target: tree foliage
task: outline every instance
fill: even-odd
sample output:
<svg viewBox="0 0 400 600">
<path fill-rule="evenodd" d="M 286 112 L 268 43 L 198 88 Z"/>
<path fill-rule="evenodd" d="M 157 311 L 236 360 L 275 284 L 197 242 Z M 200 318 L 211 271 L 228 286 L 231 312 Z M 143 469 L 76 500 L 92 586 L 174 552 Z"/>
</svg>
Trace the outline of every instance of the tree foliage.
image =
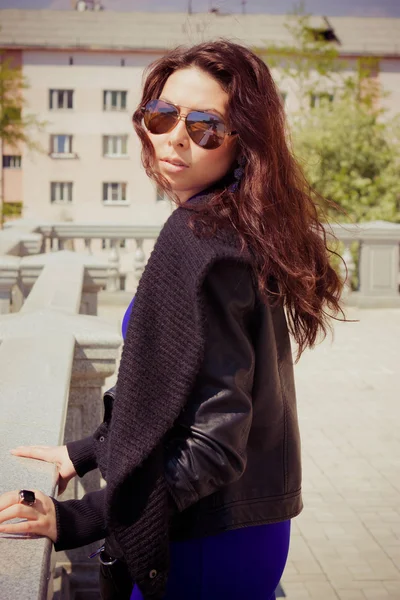
<svg viewBox="0 0 400 600">
<path fill-rule="evenodd" d="M 23 75 L 21 68 L 13 66 L 10 60 L 0 54 L 0 138 L 3 143 L 17 150 L 21 148 L 21 145 L 25 145 L 29 148 L 38 150 L 39 148 L 33 137 L 34 131 L 43 128 L 45 123 L 38 120 L 34 115 L 26 113 L 26 101 L 24 95 L 24 91 L 29 87 Z"/>
<path fill-rule="evenodd" d="M 39 144 L 34 140 L 34 133 L 43 129 L 46 124 L 38 120 L 35 115 L 30 114 L 26 112 L 26 100 L 23 92 L 29 87 L 20 67 L 15 67 L 10 60 L 0 53 L 0 135 L 2 154 L 4 155 L 4 148 L 10 149 L 19 155 L 24 147 L 32 150 L 43 151 Z M 3 227 L 4 219 L 14 210 L 4 202 L 3 193 L 4 187 L 2 181 L 1 188 L 2 192 L 0 196 L 0 228 Z M 0 175 L 4 177 L 3 170 Z"/>
<path fill-rule="evenodd" d="M 324 206 L 328 215 L 338 220 L 364 221 L 380 219 L 390 221 L 400 222 L 400 184 L 399 171 L 400 163 L 399 140 L 399 123 L 393 119 L 389 123 L 379 119 L 378 115 L 353 99 L 345 97 L 336 101 L 331 105 L 324 104 L 310 112 L 307 118 L 296 121 L 293 134 L 296 153 L 301 158 L 311 186 L 324 198 L 331 199 L 346 212 L 340 212 L 328 204 Z"/>
<path fill-rule="evenodd" d="M 379 102 L 384 95 L 376 75 L 380 62 L 374 57 L 360 59 L 350 65 L 340 58 L 337 42 L 325 40 L 327 30 L 316 30 L 312 25 L 310 15 L 305 15 L 301 8 L 288 17 L 287 27 L 293 40 L 293 46 L 271 46 L 261 52 L 269 65 L 279 67 L 280 83 L 290 81 L 297 93 L 299 108 L 295 113 L 289 115 L 294 151 L 302 164 L 311 185 L 316 192 L 316 198 L 324 207 L 329 217 L 339 220 L 363 221 L 381 219 L 400 222 L 400 179 L 398 175 L 400 164 L 400 130 L 398 117 L 389 117 Z M 312 109 L 310 98 L 319 96 L 321 101 Z M 339 206 L 337 210 L 324 198 Z"/>
</svg>

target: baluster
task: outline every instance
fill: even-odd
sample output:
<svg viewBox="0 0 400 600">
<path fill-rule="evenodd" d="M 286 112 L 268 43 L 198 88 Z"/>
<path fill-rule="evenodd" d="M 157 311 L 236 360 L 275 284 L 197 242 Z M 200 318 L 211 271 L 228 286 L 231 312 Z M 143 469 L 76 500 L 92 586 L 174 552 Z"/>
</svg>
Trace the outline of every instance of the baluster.
<svg viewBox="0 0 400 600">
<path fill-rule="evenodd" d="M 136 281 L 139 282 L 144 269 L 145 263 L 145 254 L 143 250 L 143 244 L 144 240 L 139 238 L 140 239 L 135 239 L 136 245 L 136 249 L 134 255 L 134 273 Z"/>
<path fill-rule="evenodd" d="M 84 240 L 85 250 L 87 254 L 92 255 L 92 249 L 91 245 L 92 241 L 90 238 L 85 238 Z"/>
<path fill-rule="evenodd" d="M 108 261 L 109 265 L 108 273 L 107 288 L 108 291 L 114 292 L 119 290 L 119 269 L 120 263 L 119 254 L 117 246 L 117 240 L 113 239 L 109 241 L 111 247 Z"/>
<path fill-rule="evenodd" d="M 340 270 L 342 278 L 345 284 L 343 291 L 343 296 L 347 296 L 350 295 L 352 290 L 351 285 L 355 269 L 355 262 L 354 262 L 350 247 L 351 242 L 343 242 L 344 246 L 344 250 L 342 254 L 342 257 L 347 267 L 347 278 L 346 275 L 346 270 L 342 261 L 340 265 Z"/>
</svg>

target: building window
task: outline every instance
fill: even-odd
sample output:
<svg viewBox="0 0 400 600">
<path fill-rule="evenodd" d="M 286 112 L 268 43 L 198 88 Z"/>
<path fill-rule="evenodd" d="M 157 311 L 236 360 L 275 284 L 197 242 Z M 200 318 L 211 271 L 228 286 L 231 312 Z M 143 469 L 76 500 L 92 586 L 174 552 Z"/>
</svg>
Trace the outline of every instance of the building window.
<svg viewBox="0 0 400 600">
<path fill-rule="evenodd" d="M 72 155 L 72 135 L 57 134 L 55 135 L 51 135 L 50 151 L 52 155 Z"/>
<path fill-rule="evenodd" d="M 127 203 L 127 184 L 119 182 L 108 182 L 103 184 L 103 204 L 123 204 Z"/>
<path fill-rule="evenodd" d="M 72 192 L 73 182 L 51 182 L 51 203 L 62 203 L 66 204 L 72 202 Z"/>
<path fill-rule="evenodd" d="M 22 161 L 21 156 L 17 155 L 3 155 L 3 168 L 20 169 L 21 167 Z"/>
<path fill-rule="evenodd" d="M 167 195 L 163 189 L 159 187 L 157 187 L 157 188 L 156 202 L 165 201 L 169 199 Z"/>
<path fill-rule="evenodd" d="M 103 109 L 108 111 L 109 110 L 126 110 L 127 104 L 127 91 L 121 91 L 105 90 L 103 93 Z"/>
<path fill-rule="evenodd" d="M 103 138 L 103 155 L 109 157 L 118 157 L 127 156 L 127 135 L 104 135 Z"/>
<path fill-rule="evenodd" d="M 313 108 L 321 106 L 324 104 L 332 103 L 334 99 L 334 95 L 326 92 L 322 92 L 324 93 L 312 93 L 310 96 L 310 104 L 311 108 Z"/>
<path fill-rule="evenodd" d="M 73 109 L 73 90 L 49 89 L 49 106 L 50 110 L 65 109 Z"/>
</svg>

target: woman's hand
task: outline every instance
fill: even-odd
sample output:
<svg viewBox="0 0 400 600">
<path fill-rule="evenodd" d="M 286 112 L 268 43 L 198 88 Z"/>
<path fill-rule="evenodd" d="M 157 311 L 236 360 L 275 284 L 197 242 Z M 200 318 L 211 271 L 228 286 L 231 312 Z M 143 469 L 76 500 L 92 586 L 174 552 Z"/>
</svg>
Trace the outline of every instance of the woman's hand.
<svg viewBox="0 0 400 600">
<path fill-rule="evenodd" d="M 58 495 L 62 494 L 65 490 L 69 481 L 77 474 L 70 458 L 66 446 L 57 446 L 53 447 L 49 446 L 37 445 L 35 446 L 21 446 L 11 450 L 12 454 L 17 456 L 31 458 L 40 460 L 56 464 L 58 471 Z"/>
<path fill-rule="evenodd" d="M 33 490 L 36 498 L 35 503 L 31 506 L 26 505 L 19 502 L 19 491 L 8 492 L 0 496 L 0 533 L 25 534 L 33 534 L 48 537 L 54 542 L 57 540 L 57 531 L 55 507 L 51 498 L 36 490 Z M 26 521 L 15 523 L 6 523 L 4 522 L 16 518 L 26 519 Z"/>
</svg>

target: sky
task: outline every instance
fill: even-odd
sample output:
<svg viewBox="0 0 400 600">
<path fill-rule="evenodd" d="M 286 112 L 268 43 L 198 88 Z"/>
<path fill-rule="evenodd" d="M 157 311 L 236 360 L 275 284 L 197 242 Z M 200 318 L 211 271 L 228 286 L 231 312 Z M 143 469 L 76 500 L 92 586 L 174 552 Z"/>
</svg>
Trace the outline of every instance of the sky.
<svg viewBox="0 0 400 600">
<path fill-rule="evenodd" d="M 330 16 L 400 17 L 400 0 L 304 0 L 305 8 L 308 13 Z M 101 0 L 105 10 L 126 11 L 187 12 L 189 0 Z M 70 9 L 74 0 L 0 0 L 0 9 L 7 8 L 34 9 L 51 9 L 66 10 Z M 246 13 L 285 14 L 291 10 L 294 4 L 293 0 L 246 0 L 245 5 Z M 211 7 L 218 8 L 221 12 L 230 13 L 242 13 L 243 0 L 191 0 L 192 12 L 207 12 Z"/>
</svg>

